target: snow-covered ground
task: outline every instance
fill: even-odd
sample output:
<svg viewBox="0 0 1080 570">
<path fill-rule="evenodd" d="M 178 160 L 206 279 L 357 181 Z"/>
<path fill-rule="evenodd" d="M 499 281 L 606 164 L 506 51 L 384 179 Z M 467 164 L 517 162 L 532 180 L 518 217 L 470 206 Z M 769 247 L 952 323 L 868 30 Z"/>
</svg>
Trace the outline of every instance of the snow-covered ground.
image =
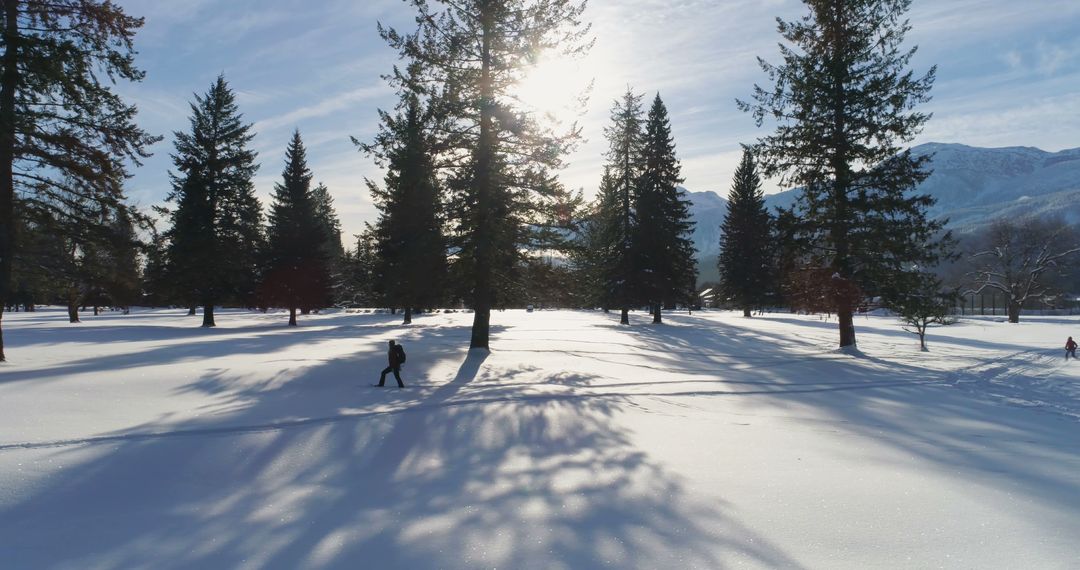
<svg viewBox="0 0 1080 570">
<path fill-rule="evenodd" d="M 0 365 L 0 568 L 678 568 L 1075 568 L 1080 567 L 1080 363 L 1062 360 L 1065 336 L 1080 336 L 1080 319 L 1030 317 L 1018 326 L 983 318 L 930 332 L 928 353 L 891 318 L 859 318 L 860 357 L 837 352 L 835 322 L 780 313 L 746 320 L 733 313 L 669 314 L 661 327 L 636 314 L 633 327 L 619 327 L 616 315 L 582 312 L 497 312 L 492 317 L 492 353 L 467 354 L 471 314 L 425 315 L 403 328 L 395 315 L 334 313 L 301 318 L 302 327 L 288 329 L 284 314 L 223 312 L 217 329 L 201 330 L 196 319 L 168 310 L 103 315 L 69 326 L 58 309 L 3 317 L 10 364 Z M 372 388 L 392 337 L 408 349 L 404 390 Z"/>
</svg>

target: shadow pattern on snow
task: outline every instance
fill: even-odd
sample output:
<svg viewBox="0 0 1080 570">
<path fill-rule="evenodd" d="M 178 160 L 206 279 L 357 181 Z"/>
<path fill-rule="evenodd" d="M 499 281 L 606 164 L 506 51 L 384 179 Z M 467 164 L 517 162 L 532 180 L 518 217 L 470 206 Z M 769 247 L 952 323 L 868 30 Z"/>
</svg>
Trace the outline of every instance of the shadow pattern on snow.
<svg viewBox="0 0 1080 570">
<path fill-rule="evenodd" d="M 1059 465 L 1073 463 L 1080 454 L 1074 418 L 1047 413 L 1036 408 L 1014 413 L 1018 409 L 1004 401 L 974 396 L 957 384 L 957 373 L 935 370 L 919 365 L 920 354 L 913 350 L 911 359 L 884 359 L 870 355 L 856 357 L 832 351 L 788 356 L 781 347 L 790 346 L 794 339 L 778 334 L 697 316 L 671 315 L 663 325 L 637 323 L 625 331 L 650 354 L 659 354 L 649 366 L 656 369 L 675 370 L 691 377 L 709 372 L 721 376 L 719 383 L 741 393 L 748 384 L 751 393 L 767 400 L 776 410 L 776 416 L 813 418 L 807 425 L 829 422 L 963 476 L 971 484 L 1000 490 L 1004 480 L 1010 493 L 1019 493 L 1056 510 L 1080 512 L 1080 478 L 1065 476 Z M 739 361 L 753 362 L 755 366 L 740 370 L 738 382 L 723 381 L 724 367 Z M 665 392 L 667 396 L 702 396 L 704 391 Z M 961 339 L 957 344 L 991 346 L 995 344 Z M 819 323 L 794 320 L 789 324 L 818 327 Z M 803 365 L 786 366 L 791 357 Z M 814 365 L 833 360 L 828 369 Z M 654 385 L 667 386 L 669 382 L 659 381 Z M 844 459 L 863 460 L 853 456 Z"/>
<path fill-rule="evenodd" d="M 0 535 L 12 539 L 5 560 L 16 568 L 31 562 L 48 567 L 157 568 L 270 567 L 279 568 L 460 568 L 723 567 L 740 564 L 793 567 L 800 565 L 733 517 L 723 501 L 703 502 L 687 494 L 678 478 L 634 446 L 630 434 L 614 420 L 632 395 L 539 394 L 525 390 L 537 383 L 515 381 L 519 375 L 536 376 L 536 369 L 492 366 L 484 352 L 467 353 L 442 342 L 449 337 L 460 348 L 460 329 L 426 331 L 420 359 L 457 359 L 461 366 L 451 379 L 404 390 L 364 388 L 343 392 L 337 384 L 339 413 L 328 414 L 324 398 L 299 398 L 300 392 L 323 389 L 316 379 L 356 370 L 356 364 L 315 362 L 292 375 L 232 390 L 235 379 L 226 371 L 212 371 L 183 389 L 231 397 L 234 408 L 199 420 L 153 422 L 58 449 L 27 447 L 0 451 L 40 455 L 70 466 L 0 515 Z M 325 334 L 360 334 L 329 329 L 292 339 L 274 336 L 269 349 L 259 331 L 238 350 L 275 350 Z M 587 386 L 589 376 L 563 372 L 550 377 L 551 384 Z M 284 418 L 267 425 L 265 417 Z"/>
</svg>

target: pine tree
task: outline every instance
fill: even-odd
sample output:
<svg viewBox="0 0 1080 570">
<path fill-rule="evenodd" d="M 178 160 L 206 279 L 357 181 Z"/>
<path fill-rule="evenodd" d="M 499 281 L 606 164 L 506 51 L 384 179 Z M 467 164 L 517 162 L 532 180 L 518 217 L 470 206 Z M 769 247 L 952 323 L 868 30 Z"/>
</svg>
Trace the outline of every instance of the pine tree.
<svg viewBox="0 0 1080 570">
<path fill-rule="evenodd" d="M 327 306 L 330 302 L 331 284 L 329 269 L 329 220 L 320 219 L 316 200 L 311 187 L 312 174 L 307 165 L 306 152 L 298 129 L 294 134 L 287 148 L 282 182 L 275 185 L 273 200 L 270 211 L 266 255 L 266 268 L 260 287 L 260 300 L 268 306 L 281 306 L 289 309 L 289 326 L 297 326 L 296 314 L 298 310 L 309 311 Z"/>
<path fill-rule="evenodd" d="M 652 307 L 654 323 L 662 323 L 662 310 L 666 302 L 689 302 L 692 296 L 696 275 L 695 250 L 690 236 L 693 226 L 689 210 L 690 203 L 681 187 L 680 165 L 677 159 L 667 109 L 657 94 L 647 118 L 644 137 L 642 170 L 635 187 L 634 208 L 636 215 L 632 244 L 636 265 L 636 287 L 640 299 Z"/>
<path fill-rule="evenodd" d="M 748 150 L 744 150 L 742 159 L 734 175 L 734 180 L 728 196 L 728 210 L 723 221 L 719 260 L 720 289 L 722 296 L 742 308 L 744 317 L 750 317 L 752 308 L 759 306 L 768 299 L 772 286 L 772 255 L 770 251 L 775 245 L 770 241 L 772 221 L 765 205 L 761 184 L 752 155 Z"/>
<path fill-rule="evenodd" d="M 332 262 L 342 257 L 345 253 L 341 236 L 342 232 L 340 220 L 335 209 L 333 199 L 326 185 L 320 182 L 311 192 L 312 200 L 314 204 L 315 216 L 327 238 L 325 250 L 327 256 Z"/>
<path fill-rule="evenodd" d="M 21 275 L 36 274 L 46 279 L 54 293 L 67 306 L 69 322 L 80 323 L 79 307 L 93 304 L 95 316 L 102 305 L 123 303 L 135 287 L 136 249 L 139 245 L 132 222 L 133 214 L 121 203 L 112 210 L 91 198 L 72 197 L 63 203 L 53 203 L 47 208 L 20 202 L 20 215 L 28 222 L 33 235 L 24 235 L 24 245 L 17 260 Z M 86 213 L 96 208 L 96 212 L 87 223 Z"/>
<path fill-rule="evenodd" d="M 374 228 L 368 225 L 361 234 L 356 235 L 356 245 L 355 250 L 347 250 L 342 262 L 342 270 L 336 287 L 339 297 L 339 303 L 351 307 L 370 307 L 379 305 L 381 301 L 380 294 L 377 289 L 378 277 L 378 242 Z"/>
<path fill-rule="evenodd" d="M 781 45 L 783 65 L 775 66 L 759 60 L 774 85 L 770 91 L 755 85 L 752 104 L 740 101 L 741 109 L 752 112 L 759 126 L 768 117 L 778 121 L 774 134 L 761 138 L 754 148 L 767 176 L 782 174 L 781 184 L 803 187 L 798 205 L 800 225 L 798 231 L 814 267 L 827 271 L 846 291 L 856 287 L 871 296 L 907 265 L 933 266 L 950 241 L 936 237 L 943 223 L 927 219 L 926 210 L 933 202 L 930 197 L 911 193 L 917 184 L 928 176 L 927 157 L 915 157 L 900 145 L 910 142 L 921 130 L 930 115 L 913 111 L 916 105 L 928 101 L 935 69 L 918 78 L 908 68 L 916 48 L 903 51 L 901 45 L 910 26 L 904 18 L 911 0 L 883 0 L 848 2 L 829 0 L 804 0 L 811 14 L 796 22 L 779 21 L 779 33 L 791 45 Z M 845 300 L 834 307 L 838 316 L 841 348 L 856 345 L 853 318 L 855 306 Z"/>
<path fill-rule="evenodd" d="M 136 226 L 139 221 L 144 228 L 150 225 L 144 217 L 136 221 L 126 208 L 113 213 L 110 229 L 110 251 L 111 265 L 107 289 L 110 305 L 122 308 L 126 314 L 132 304 L 138 301 L 140 294 L 140 256 L 146 245 L 137 235 Z"/>
<path fill-rule="evenodd" d="M 539 124 L 531 114 L 520 111 L 511 92 L 538 54 L 555 48 L 565 53 L 579 53 L 589 46 L 583 39 L 589 30 L 579 22 L 585 2 L 566 0 L 466 0 L 437 3 L 444 8 L 438 14 L 429 7 L 436 2 L 409 0 L 417 10 L 418 32 L 404 36 L 391 29 L 381 29 L 382 36 L 409 61 L 422 64 L 417 78 L 396 70 L 392 78 L 399 85 L 409 82 L 424 86 L 441 86 L 437 104 L 449 122 L 440 155 L 447 160 L 438 166 L 448 168 L 447 187 L 453 195 L 448 211 L 452 219 L 452 245 L 456 254 L 455 270 L 474 315 L 470 347 L 488 349 L 491 309 L 503 303 L 505 293 L 515 289 L 525 252 L 544 249 L 534 229 L 548 219 L 561 189 L 550 173 L 561 166 L 561 159 L 579 137 L 577 127 L 560 136 Z"/>
<path fill-rule="evenodd" d="M 629 324 L 629 307 L 635 302 L 635 254 L 632 243 L 637 221 L 634 208 L 634 197 L 644 165 L 644 121 L 641 103 L 642 96 L 628 89 L 622 98 L 614 102 L 610 115 L 612 123 L 603 130 L 610 147 L 606 154 L 607 162 L 601 189 L 600 213 L 601 233 L 604 239 L 605 262 L 603 268 L 603 279 L 607 292 L 607 299 L 621 310 L 620 324 Z"/>
<path fill-rule="evenodd" d="M 141 274 L 141 280 L 142 302 L 153 307 L 171 305 L 177 298 L 173 286 L 168 277 L 168 264 L 167 260 L 168 244 L 165 236 L 153 230 L 150 240 L 145 246 L 146 258 Z"/>
<path fill-rule="evenodd" d="M 111 89 L 113 81 L 140 81 L 144 74 L 134 66 L 132 39 L 143 20 L 125 15 L 121 8 L 110 2 L 95 0 L 55 0 L 48 2 L 10 0 L 3 2 L 0 66 L 0 306 L 7 304 L 11 294 L 13 263 L 18 251 L 15 241 L 15 201 L 18 194 L 27 211 L 52 208 L 76 197 L 91 198 L 90 203 L 109 205 L 122 202 L 121 187 L 114 182 L 125 178 L 127 165 L 148 156 L 147 147 L 158 139 L 146 134 L 133 123 L 137 108 L 127 104 Z M 4 361 L 3 338 L 0 332 L 0 361 Z M 81 211 L 77 214 L 91 224 L 92 217 Z"/>
<path fill-rule="evenodd" d="M 254 193 L 253 177 L 259 166 L 255 163 L 256 153 L 247 147 L 255 135 L 250 133 L 251 125 L 244 124 L 235 102 L 235 95 L 220 75 L 204 97 L 197 96 L 191 105 L 190 133 L 176 132 L 174 163 L 178 173 L 170 175 L 174 186 L 167 200 L 177 205 L 169 214 L 173 225 L 166 233 L 169 240 L 168 258 L 170 279 L 182 296 L 181 301 L 190 306 L 203 305 L 203 327 L 215 327 L 214 305 L 223 302 L 251 303 L 258 278 L 258 262 L 263 240 L 261 228 L 261 207 Z"/>
<path fill-rule="evenodd" d="M 316 218 L 327 238 L 324 247 L 325 256 L 328 261 L 328 267 L 330 279 L 330 305 L 337 305 L 342 298 L 340 294 L 340 287 L 345 272 L 346 252 L 342 240 L 342 234 L 341 223 L 334 206 L 333 198 L 325 184 L 319 183 L 312 191 L 312 196 L 315 206 Z"/>
<path fill-rule="evenodd" d="M 411 324 L 414 309 L 431 308 L 443 300 L 447 273 L 447 241 L 442 231 L 440 191 L 433 160 L 433 147 L 430 132 L 431 109 L 425 110 L 414 93 L 405 93 L 400 116 L 383 115 L 383 130 L 378 142 L 381 147 L 378 154 L 385 157 L 388 170 L 384 180 L 386 189 L 380 189 L 375 183 L 367 181 L 380 213 L 377 227 L 380 286 L 384 299 L 393 307 L 402 307 L 404 312 L 403 324 Z"/>
<path fill-rule="evenodd" d="M 597 197 L 584 213 L 569 257 L 575 273 L 574 279 L 577 284 L 577 305 L 586 308 L 602 307 L 605 312 L 618 305 L 612 292 L 618 288 L 609 280 L 611 261 L 616 255 L 613 245 L 619 241 L 613 237 L 613 230 L 618 229 L 618 199 L 614 181 L 606 167 Z"/>
</svg>

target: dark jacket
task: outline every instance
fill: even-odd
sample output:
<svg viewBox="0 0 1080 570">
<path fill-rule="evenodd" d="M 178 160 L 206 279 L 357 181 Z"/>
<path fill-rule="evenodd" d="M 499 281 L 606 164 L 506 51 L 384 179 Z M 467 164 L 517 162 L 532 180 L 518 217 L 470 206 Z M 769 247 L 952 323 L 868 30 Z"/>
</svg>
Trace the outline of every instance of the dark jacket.
<svg viewBox="0 0 1080 570">
<path fill-rule="evenodd" d="M 1065 346 L 1066 350 L 1073 350 L 1077 348 L 1078 346 L 1076 342 L 1070 338 L 1067 342 Z"/>
<path fill-rule="evenodd" d="M 401 366 L 400 355 L 401 350 L 400 345 L 394 345 L 389 348 L 388 353 L 388 360 L 390 368 L 397 368 Z"/>
</svg>

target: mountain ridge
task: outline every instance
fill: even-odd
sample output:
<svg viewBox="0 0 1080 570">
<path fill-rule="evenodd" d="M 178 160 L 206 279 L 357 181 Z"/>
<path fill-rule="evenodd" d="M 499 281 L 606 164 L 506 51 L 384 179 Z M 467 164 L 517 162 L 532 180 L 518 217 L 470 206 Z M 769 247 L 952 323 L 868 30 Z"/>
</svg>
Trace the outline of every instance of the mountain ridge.
<svg viewBox="0 0 1080 570">
<path fill-rule="evenodd" d="M 977 147 L 956 143 L 929 142 L 912 148 L 912 153 L 918 156 L 932 155 L 930 166 L 932 174 L 914 190 L 935 197 L 936 203 L 927 211 L 932 219 L 948 219 L 947 227 L 960 234 L 970 232 L 996 218 L 1054 214 L 1063 216 L 1070 223 L 1080 223 L 1080 147 L 1053 152 L 1031 147 L 1016 146 L 992 148 Z M 715 191 L 686 192 L 691 204 L 691 215 L 696 224 L 692 237 L 698 252 L 699 271 L 703 281 L 716 280 L 716 262 L 721 234 L 720 226 L 726 213 L 727 200 Z M 794 189 L 767 195 L 764 200 L 771 213 L 778 207 L 790 207 L 795 201 L 800 190 Z"/>
</svg>

